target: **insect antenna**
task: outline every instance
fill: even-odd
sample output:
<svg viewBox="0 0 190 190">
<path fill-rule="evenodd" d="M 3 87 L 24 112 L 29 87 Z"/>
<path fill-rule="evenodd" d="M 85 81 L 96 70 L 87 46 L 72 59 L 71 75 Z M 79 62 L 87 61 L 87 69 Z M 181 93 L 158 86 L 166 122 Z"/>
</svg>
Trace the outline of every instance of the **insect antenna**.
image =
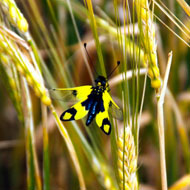
<svg viewBox="0 0 190 190">
<path fill-rule="evenodd" d="M 89 61 L 97 75 L 98 75 L 98 74 L 93 64 L 93 62 L 87 50 L 87 43 L 84 43 L 84 47 L 89 60 Z"/>
<path fill-rule="evenodd" d="M 107 77 L 109 80 L 109 78 L 117 68 L 120 64 L 120 61 L 117 61 L 117 65 L 110 73 Z"/>
</svg>

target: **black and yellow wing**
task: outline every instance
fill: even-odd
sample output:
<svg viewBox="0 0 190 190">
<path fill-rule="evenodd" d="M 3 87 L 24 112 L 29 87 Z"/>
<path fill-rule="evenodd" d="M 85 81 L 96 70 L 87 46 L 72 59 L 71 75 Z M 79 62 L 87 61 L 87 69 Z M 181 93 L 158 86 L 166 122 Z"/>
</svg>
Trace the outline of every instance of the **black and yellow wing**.
<svg viewBox="0 0 190 190">
<path fill-rule="evenodd" d="M 111 104 L 113 108 L 114 106 L 116 110 L 117 109 L 120 110 L 120 109 L 117 105 L 113 100 L 110 95 L 107 91 L 103 91 L 105 92 L 102 95 L 102 97 L 104 109 L 103 110 L 105 111 L 99 111 L 101 112 L 97 113 L 96 118 L 96 122 L 98 126 L 102 129 L 105 134 L 109 135 L 111 132 L 111 124 L 109 119 L 109 115 L 108 111 L 110 107 Z"/>
<path fill-rule="evenodd" d="M 49 90 L 50 94 L 50 96 L 54 99 L 62 101 L 71 102 L 69 101 L 73 102 L 73 101 L 75 102 L 79 100 L 83 99 L 88 96 L 91 92 L 92 90 L 92 86 L 88 85 L 84 85 L 86 86 L 82 86 L 70 88 L 53 88 Z"/>
<path fill-rule="evenodd" d="M 86 100 L 88 96 L 91 92 L 92 90 L 92 86 L 88 85 L 86 86 L 84 86 L 72 88 L 63 88 L 57 89 L 55 90 L 60 90 L 68 93 L 69 91 L 70 93 L 70 95 L 75 97 L 76 99 L 80 100 L 79 102 L 75 104 L 70 108 L 62 113 L 60 117 L 61 120 L 64 121 L 78 120 L 84 117 L 88 112 L 89 111 L 84 108 L 86 107 L 82 105 L 82 102 Z"/>
</svg>

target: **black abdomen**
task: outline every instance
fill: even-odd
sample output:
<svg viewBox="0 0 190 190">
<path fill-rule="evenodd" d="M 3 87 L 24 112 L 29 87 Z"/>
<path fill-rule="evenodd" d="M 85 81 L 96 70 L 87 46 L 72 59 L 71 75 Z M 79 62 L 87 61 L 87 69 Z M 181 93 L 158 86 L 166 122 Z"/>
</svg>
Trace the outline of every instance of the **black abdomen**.
<svg viewBox="0 0 190 190">
<path fill-rule="evenodd" d="M 98 89 L 96 88 L 94 88 L 92 92 L 84 102 L 82 102 L 82 105 L 85 106 L 86 111 L 87 110 L 89 110 L 86 122 L 87 127 L 92 122 L 96 115 L 97 114 L 101 111 L 102 112 L 104 111 L 104 107 L 102 97 L 102 92 L 98 93 L 97 92 Z"/>
</svg>

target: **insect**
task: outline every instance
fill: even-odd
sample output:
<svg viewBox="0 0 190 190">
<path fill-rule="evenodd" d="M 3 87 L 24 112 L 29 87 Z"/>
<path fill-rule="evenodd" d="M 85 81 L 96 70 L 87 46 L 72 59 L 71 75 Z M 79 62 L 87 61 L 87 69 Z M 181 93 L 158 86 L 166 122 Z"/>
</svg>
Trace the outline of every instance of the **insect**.
<svg viewBox="0 0 190 190">
<path fill-rule="evenodd" d="M 109 86 L 107 78 L 103 76 L 98 76 L 95 80 L 95 86 L 89 85 L 82 86 L 71 88 L 65 88 L 51 89 L 54 90 L 60 90 L 66 93 L 69 93 L 69 96 L 72 96 L 79 100 L 79 101 L 70 108 L 65 111 L 61 114 L 60 119 L 62 121 L 68 121 L 77 120 L 81 119 L 87 115 L 86 124 L 88 127 L 95 118 L 95 120 L 98 126 L 108 136 L 111 132 L 111 124 L 109 118 L 109 113 L 111 109 L 112 116 L 118 119 L 122 119 L 122 112 L 121 110 L 114 101 L 111 97 L 109 93 Z M 115 68 L 110 74 L 114 73 L 113 72 L 117 67 L 120 63 L 119 61 L 117 65 Z M 85 45 L 85 49 L 86 49 L 86 45 L 84 44 Z"/>
</svg>

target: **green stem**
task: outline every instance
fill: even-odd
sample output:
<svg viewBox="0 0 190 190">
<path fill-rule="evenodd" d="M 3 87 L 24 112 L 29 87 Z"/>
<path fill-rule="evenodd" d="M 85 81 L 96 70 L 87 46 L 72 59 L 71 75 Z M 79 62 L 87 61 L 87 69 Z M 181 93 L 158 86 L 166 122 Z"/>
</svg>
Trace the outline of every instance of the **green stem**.
<svg viewBox="0 0 190 190">
<path fill-rule="evenodd" d="M 42 113 L 42 117 L 43 133 L 43 178 L 44 190 L 50 190 L 50 178 L 49 173 L 50 175 L 49 157 L 49 147 L 48 138 L 47 121 L 47 107 L 42 103 L 41 102 Z"/>
</svg>

